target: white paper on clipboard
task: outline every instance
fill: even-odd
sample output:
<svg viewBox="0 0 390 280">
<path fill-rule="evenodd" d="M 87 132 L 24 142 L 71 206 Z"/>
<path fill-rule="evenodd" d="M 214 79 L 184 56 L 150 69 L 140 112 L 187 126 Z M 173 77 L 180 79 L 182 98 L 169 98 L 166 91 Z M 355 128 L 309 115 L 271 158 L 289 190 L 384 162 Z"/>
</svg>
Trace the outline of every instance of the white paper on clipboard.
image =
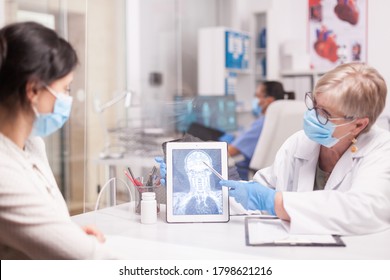
<svg viewBox="0 0 390 280">
<path fill-rule="evenodd" d="M 289 233 L 289 223 L 277 218 L 247 217 L 246 220 L 246 241 L 248 246 L 346 246 L 339 236 L 329 235 L 298 235 Z"/>
</svg>

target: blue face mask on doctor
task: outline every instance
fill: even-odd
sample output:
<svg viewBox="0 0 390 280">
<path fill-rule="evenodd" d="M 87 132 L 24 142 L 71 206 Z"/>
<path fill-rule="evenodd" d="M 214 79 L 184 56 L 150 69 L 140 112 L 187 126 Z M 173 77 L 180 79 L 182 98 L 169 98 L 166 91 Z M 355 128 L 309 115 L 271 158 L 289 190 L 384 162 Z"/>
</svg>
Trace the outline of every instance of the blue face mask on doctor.
<svg viewBox="0 0 390 280">
<path fill-rule="evenodd" d="M 255 117 L 259 117 L 262 112 L 262 108 L 259 104 L 259 100 L 258 98 L 254 98 L 252 102 L 252 113 Z"/>
<path fill-rule="evenodd" d="M 339 138 L 332 137 L 336 127 L 347 125 L 353 122 L 354 120 L 349 122 L 337 125 L 332 123 L 330 120 L 325 125 L 320 123 L 316 115 L 315 109 L 305 111 L 304 118 L 304 131 L 308 138 L 324 146 L 329 148 L 335 145 L 342 139 L 350 134 L 350 132 Z M 322 115 L 318 117 L 323 118 Z"/>
<path fill-rule="evenodd" d="M 69 118 L 71 110 L 73 98 L 67 94 L 63 93 L 58 93 L 56 92 L 48 86 L 45 86 L 47 90 L 57 98 L 54 105 L 54 109 L 52 113 L 47 113 L 43 114 L 39 113 L 37 109 L 34 106 L 33 109 L 36 115 L 36 119 L 34 123 L 33 128 L 32 135 L 44 137 L 49 135 L 60 129 Z"/>
</svg>

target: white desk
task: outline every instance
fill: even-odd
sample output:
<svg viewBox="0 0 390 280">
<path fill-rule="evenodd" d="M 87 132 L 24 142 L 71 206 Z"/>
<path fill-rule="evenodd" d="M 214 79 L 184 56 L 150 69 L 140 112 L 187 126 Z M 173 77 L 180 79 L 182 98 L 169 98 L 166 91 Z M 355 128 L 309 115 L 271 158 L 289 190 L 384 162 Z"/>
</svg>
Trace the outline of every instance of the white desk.
<svg viewBox="0 0 390 280">
<path fill-rule="evenodd" d="M 81 225 L 94 224 L 108 236 L 107 244 L 127 259 L 193 259 L 197 260 L 210 259 L 311 259 L 390 259 L 390 230 L 370 235 L 347 237 L 342 237 L 347 247 L 250 247 L 245 245 L 244 216 L 232 216 L 229 223 L 204 223 L 182 224 L 169 224 L 165 222 L 165 210 L 163 206 L 157 223 L 152 225 L 145 225 L 140 223 L 140 216 L 135 214 L 131 203 L 78 215 L 72 217 L 73 221 Z"/>
</svg>

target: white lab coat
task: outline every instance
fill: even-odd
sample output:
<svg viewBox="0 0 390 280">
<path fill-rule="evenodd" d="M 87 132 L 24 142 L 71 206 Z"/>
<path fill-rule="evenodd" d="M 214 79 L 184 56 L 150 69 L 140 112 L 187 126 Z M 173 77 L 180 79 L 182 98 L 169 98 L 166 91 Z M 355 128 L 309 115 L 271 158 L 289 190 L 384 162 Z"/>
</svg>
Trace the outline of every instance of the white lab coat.
<svg viewBox="0 0 390 280">
<path fill-rule="evenodd" d="M 254 180 L 283 192 L 283 198 L 284 206 L 291 219 L 290 228 L 291 233 L 314 234 L 337 234 L 344 235 L 372 233 L 390 228 L 390 133 L 373 125 L 369 132 L 359 136 L 356 146 L 360 149 L 354 154 L 349 149 L 343 154 L 334 168 L 327 182 L 323 191 L 313 191 L 317 163 L 320 149 L 320 145 L 310 140 L 303 131 L 299 131 L 286 140 L 278 152 L 272 166 L 258 171 L 254 176 Z"/>
</svg>

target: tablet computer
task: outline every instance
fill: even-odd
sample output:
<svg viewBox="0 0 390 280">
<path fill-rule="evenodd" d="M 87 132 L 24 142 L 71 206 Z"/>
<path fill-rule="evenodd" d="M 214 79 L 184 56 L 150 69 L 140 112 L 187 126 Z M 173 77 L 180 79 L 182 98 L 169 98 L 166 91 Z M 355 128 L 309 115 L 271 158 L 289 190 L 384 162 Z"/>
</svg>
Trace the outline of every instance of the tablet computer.
<svg viewBox="0 0 390 280">
<path fill-rule="evenodd" d="M 167 189 L 167 222 L 173 223 L 194 222 L 225 222 L 229 221 L 229 208 L 228 189 L 219 185 L 220 178 L 215 173 L 219 173 L 223 179 L 228 179 L 227 142 L 168 142 L 166 148 L 166 153 L 167 175 L 166 179 Z"/>
</svg>

